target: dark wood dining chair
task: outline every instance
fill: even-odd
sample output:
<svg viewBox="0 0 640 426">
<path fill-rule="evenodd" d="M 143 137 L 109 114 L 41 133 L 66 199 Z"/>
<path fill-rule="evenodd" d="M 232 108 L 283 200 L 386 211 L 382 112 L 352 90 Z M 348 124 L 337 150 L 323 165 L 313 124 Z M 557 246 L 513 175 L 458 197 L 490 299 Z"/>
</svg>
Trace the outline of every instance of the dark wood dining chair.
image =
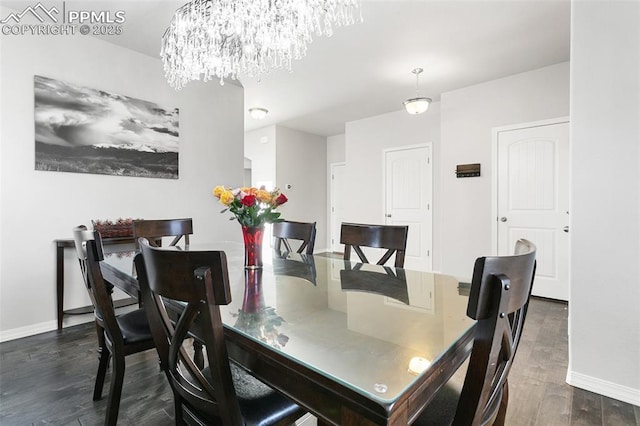
<svg viewBox="0 0 640 426">
<path fill-rule="evenodd" d="M 191 218 L 182 218 L 180 219 L 139 220 L 133 220 L 133 234 L 135 241 L 136 249 L 138 248 L 137 241 L 139 237 L 146 237 L 152 245 L 158 246 L 162 246 L 162 237 L 174 237 L 168 246 L 174 246 L 179 243 L 183 237 L 185 244 L 189 245 L 189 236 L 193 234 L 193 224 Z"/>
<path fill-rule="evenodd" d="M 136 256 L 135 263 L 149 320 L 161 363 L 166 364 L 165 372 L 174 394 L 176 424 L 270 425 L 275 424 L 292 424 L 305 413 L 297 404 L 272 389 L 229 360 L 225 340 L 219 305 L 225 305 L 231 302 L 226 256 L 223 251 L 174 251 L 151 246 L 146 239 L 141 238 L 139 242 L 141 253 Z M 207 365 L 202 370 L 190 359 L 185 343 L 193 331 L 205 344 Z M 180 313 L 176 322 L 170 305 L 179 307 Z"/>
<path fill-rule="evenodd" d="M 508 377 L 521 336 L 524 325 L 534 279 L 536 264 L 536 246 L 529 241 L 522 239 L 516 243 L 515 254 L 510 256 L 479 257 L 475 263 L 467 311 L 467 315 L 477 321 L 471 355 L 461 392 L 457 392 L 449 383 L 443 387 L 414 424 L 414 426 L 437 425 L 504 425 L 508 399 Z"/>
<path fill-rule="evenodd" d="M 388 225 L 376 225 L 349 223 L 342 223 L 341 230 L 340 243 L 344 245 L 344 260 L 350 260 L 351 256 L 351 249 L 356 252 L 361 262 L 366 263 L 370 263 L 361 247 L 368 247 L 385 249 L 387 250 L 377 263 L 379 265 L 384 265 L 391 257 L 395 252 L 395 267 L 403 268 L 405 256 L 408 232 L 408 226 Z"/>
<path fill-rule="evenodd" d="M 316 234 L 316 222 L 309 223 L 305 222 L 285 221 L 274 223 L 272 232 L 275 239 L 275 249 L 278 253 L 282 251 L 282 246 L 284 245 L 286 252 L 293 252 L 292 246 L 289 240 L 298 240 L 301 242 L 296 252 L 300 254 L 304 252 L 309 255 L 313 254 Z"/>
<path fill-rule="evenodd" d="M 92 303 L 94 308 L 95 320 L 98 338 L 99 365 L 93 392 L 93 400 L 101 400 L 103 386 L 110 358 L 112 359 L 112 367 L 111 382 L 105 420 L 105 425 L 116 425 L 117 421 L 124 377 L 126 356 L 154 348 L 154 344 L 147 318 L 143 308 L 119 315 L 114 310 L 111 292 L 113 287 L 104 280 L 100 267 L 100 263 L 104 258 L 101 239 L 99 232 L 94 230 L 89 230 L 84 226 L 80 226 L 73 229 L 74 241 L 82 275 Z"/>
</svg>

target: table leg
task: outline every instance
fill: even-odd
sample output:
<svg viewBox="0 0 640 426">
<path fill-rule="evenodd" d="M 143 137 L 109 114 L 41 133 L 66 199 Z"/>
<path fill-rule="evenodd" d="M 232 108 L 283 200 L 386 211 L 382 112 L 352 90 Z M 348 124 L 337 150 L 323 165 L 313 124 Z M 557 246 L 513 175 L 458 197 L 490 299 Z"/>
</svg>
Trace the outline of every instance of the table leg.
<svg viewBox="0 0 640 426">
<path fill-rule="evenodd" d="M 56 278 L 57 312 L 57 329 L 59 332 L 62 328 L 63 318 L 64 313 L 63 310 L 64 302 L 63 304 L 64 292 L 64 247 L 60 245 L 57 245 L 56 256 Z"/>
</svg>

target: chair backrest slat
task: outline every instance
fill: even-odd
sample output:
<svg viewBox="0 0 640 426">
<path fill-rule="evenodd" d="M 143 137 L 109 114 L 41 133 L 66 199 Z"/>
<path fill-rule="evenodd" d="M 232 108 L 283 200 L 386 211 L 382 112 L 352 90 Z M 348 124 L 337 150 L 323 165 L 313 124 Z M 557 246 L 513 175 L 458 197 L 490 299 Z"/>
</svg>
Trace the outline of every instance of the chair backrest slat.
<svg viewBox="0 0 640 426">
<path fill-rule="evenodd" d="M 316 222 L 309 223 L 305 222 L 284 221 L 274 223 L 272 232 L 275 239 L 275 251 L 282 252 L 282 245 L 284 245 L 286 251 L 292 252 L 293 250 L 289 240 L 300 240 L 301 243 L 297 250 L 297 253 L 305 253 L 311 255 L 314 251 L 316 231 Z"/>
<path fill-rule="evenodd" d="M 536 248 L 534 244 L 523 239 L 516 242 L 515 255 L 483 257 L 476 259 L 467 311 L 468 316 L 477 320 L 475 335 L 469 366 L 455 415 L 454 424 L 469 425 L 492 424 L 499 416 L 502 424 L 506 406 L 502 396 L 507 390 L 507 379 L 520 339 L 526 316 L 535 274 L 536 260 Z"/>
<path fill-rule="evenodd" d="M 221 424 L 241 424 L 242 418 L 231 375 L 222 322 L 218 305 L 231 303 L 226 257 L 223 251 L 184 251 L 168 250 L 152 246 L 146 238 L 140 238 L 138 242 L 141 251 L 135 258 L 136 269 L 152 332 L 161 361 L 166 363 L 166 372 L 176 399 L 180 398 L 180 406 L 199 419 L 219 418 Z M 190 358 L 185 348 L 185 341 L 195 329 L 205 343 L 208 368 L 202 372 Z M 180 316 L 176 315 L 175 309 L 178 305 L 182 306 Z"/>
<path fill-rule="evenodd" d="M 152 245 L 157 246 L 162 246 L 162 237 L 174 237 L 169 246 L 175 246 L 184 237 L 185 244 L 189 244 L 189 236 L 193 234 L 193 224 L 191 218 L 183 218 L 181 219 L 138 220 L 133 220 L 133 233 L 137 249 L 138 247 L 137 242 L 138 238 L 143 237 L 147 238 Z"/>
<path fill-rule="evenodd" d="M 88 230 L 84 224 L 73 229 L 74 240 L 76 251 L 83 277 L 84 282 L 93 306 L 96 319 L 100 325 L 104 328 L 109 338 L 114 345 L 124 345 L 122 334 L 118 325 L 111 295 L 113 287 L 104 280 L 100 267 L 100 263 L 104 258 L 102 242 L 100 234 L 97 230 Z"/>
<path fill-rule="evenodd" d="M 341 230 L 340 243 L 344 245 L 344 260 L 350 260 L 351 248 L 355 251 L 361 261 L 368 264 L 369 262 L 361 247 L 368 247 L 385 249 L 387 250 L 377 263 L 379 265 L 384 265 L 395 253 L 395 267 L 404 267 L 404 263 L 408 233 L 408 226 L 390 225 L 377 225 L 346 223 L 342 223 Z"/>
</svg>

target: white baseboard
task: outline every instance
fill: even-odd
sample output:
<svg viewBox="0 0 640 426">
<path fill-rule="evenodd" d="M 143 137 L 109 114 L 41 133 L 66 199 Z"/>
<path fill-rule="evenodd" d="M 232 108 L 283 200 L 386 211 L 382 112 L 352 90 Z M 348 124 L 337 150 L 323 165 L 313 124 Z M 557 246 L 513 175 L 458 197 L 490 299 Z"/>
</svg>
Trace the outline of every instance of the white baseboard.
<svg viewBox="0 0 640 426">
<path fill-rule="evenodd" d="M 624 402 L 638 406 L 640 406 L 640 389 L 637 389 L 621 385 L 579 373 L 573 372 L 569 370 L 567 374 L 566 382 L 570 385 Z"/>
<path fill-rule="evenodd" d="M 0 331 L 0 343 L 13 340 L 31 336 L 38 334 L 57 330 L 57 321 L 55 320 L 40 323 L 8 330 Z M 94 319 L 93 313 L 89 314 L 68 316 L 64 317 L 63 327 L 65 327 L 93 321 Z"/>
<path fill-rule="evenodd" d="M 4 342 L 17 339 L 34 335 L 49 331 L 56 330 L 57 326 L 57 321 L 56 320 L 45 322 L 3 331 L 0 331 L 0 342 Z"/>
</svg>

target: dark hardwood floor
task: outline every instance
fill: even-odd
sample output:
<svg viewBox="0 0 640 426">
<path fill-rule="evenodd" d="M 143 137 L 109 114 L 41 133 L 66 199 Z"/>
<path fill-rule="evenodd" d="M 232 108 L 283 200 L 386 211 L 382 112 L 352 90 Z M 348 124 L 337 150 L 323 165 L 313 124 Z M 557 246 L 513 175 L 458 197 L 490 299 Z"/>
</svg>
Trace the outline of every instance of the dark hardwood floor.
<svg viewBox="0 0 640 426">
<path fill-rule="evenodd" d="M 102 401 L 92 401 L 92 392 L 97 365 L 95 329 L 91 323 L 64 329 L 61 333 L 51 332 L 0 344 L 0 425 L 99 425 L 103 423 L 108 385 L 106 383 Z M 510 399 L 507 417 L 507 425 L 569 425 L 640 426 L 640 408 L 572 387 L 565 383 L 567 363 L 567 304 L 534 298 L 531 303 L 523 336 L 510 378 Z M 173 411 L 172 396 L 164 375 L 160 373 L 155 352 L 149 351 L 127 357 L 125 378 L 119 420 L 120 425 L 173 425 Z"/>
</svg>

